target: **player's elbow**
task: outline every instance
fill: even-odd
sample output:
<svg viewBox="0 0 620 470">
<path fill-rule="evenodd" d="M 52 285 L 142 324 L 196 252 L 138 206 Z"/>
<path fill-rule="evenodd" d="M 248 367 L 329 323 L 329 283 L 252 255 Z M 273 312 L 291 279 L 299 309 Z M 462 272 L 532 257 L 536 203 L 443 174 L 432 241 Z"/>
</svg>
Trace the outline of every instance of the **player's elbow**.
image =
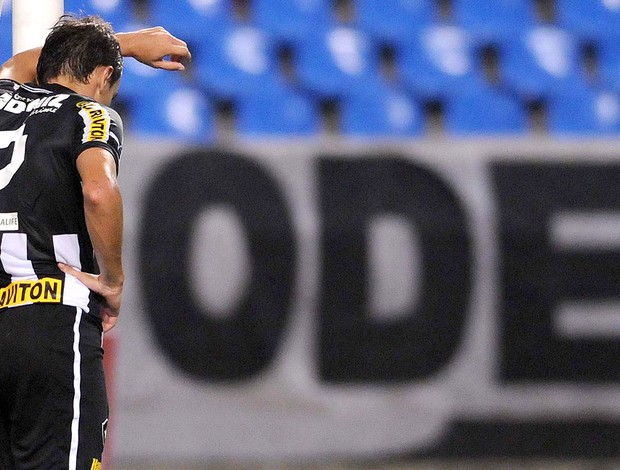
<svg viewBox="0 0 620 470">
<path fill-rule="evenodd" d="M 108 180 L 87 181 L 82 183 L 82 192 L 84 200 L 84 205 L 92 207 L 100 207 L 105 206 L 111 203 L 115 203 L 120 200 L 120 191 L 117 183 L 114 181 L 108 179 Z"/>
</svg>

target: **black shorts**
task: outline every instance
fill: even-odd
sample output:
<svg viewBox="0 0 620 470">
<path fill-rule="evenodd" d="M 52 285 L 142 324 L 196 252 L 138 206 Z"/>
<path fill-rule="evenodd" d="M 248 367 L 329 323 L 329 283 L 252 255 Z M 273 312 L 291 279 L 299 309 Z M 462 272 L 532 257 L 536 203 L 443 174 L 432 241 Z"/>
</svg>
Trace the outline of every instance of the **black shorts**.
<svg viewBox="0 0 620 470">
<path fill-rule="evenodd" d="M 108 416 L 108 409 L 103 364 L 102 331 L 100 321 L 76 307 L 53 304 L 38 304 L 0 310 L 0 470 L 20 469 L 83 470 L 100 469 Z"/>
</svg>

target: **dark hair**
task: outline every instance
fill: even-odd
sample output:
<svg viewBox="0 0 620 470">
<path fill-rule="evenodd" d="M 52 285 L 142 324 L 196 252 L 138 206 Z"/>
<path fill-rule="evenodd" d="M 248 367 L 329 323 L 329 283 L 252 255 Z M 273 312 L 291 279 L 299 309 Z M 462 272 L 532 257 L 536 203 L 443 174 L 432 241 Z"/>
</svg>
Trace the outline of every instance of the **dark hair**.
<svg viewBox="0 0 620 470">
<path fill-rule="evenodd" d="M 83 83 L 87 83 L 89 77 L 97 66 L 111 66 L 114 68 L 110 81 L 111 86 L 121 77 L 123 61 L 119 44 L 109 23 L 97 16 L 88 16 L 80 18 L 70 15 L 64 15 L 53 27 L 46 39 L 37 66 L 37 80 L 39 84 L 44 84 L 61 75 L 67 75 Z"/>
</svg>

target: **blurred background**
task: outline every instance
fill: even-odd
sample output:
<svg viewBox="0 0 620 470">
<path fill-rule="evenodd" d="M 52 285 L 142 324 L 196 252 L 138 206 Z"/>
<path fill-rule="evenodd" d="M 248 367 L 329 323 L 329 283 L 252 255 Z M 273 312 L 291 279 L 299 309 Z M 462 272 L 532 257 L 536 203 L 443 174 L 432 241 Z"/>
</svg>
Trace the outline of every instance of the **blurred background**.
<svg viewBox="0 0 620 470">
<path fill-rule="evenodd" d="M 156 71 L 127 58 L 116 107 L 124 119 L 126 137 L 120 175 L 126 214 L 125 261 L 127 280 L 122 322 L 105 341 L 112 414 L 104 468 L 121 470 L 164 469 L 620 469 L 620 0 L 65 0 L 65 12 L 102 15 L 120 32 L 159 25 L 188 42 L 194 59 L 183 74 Z M 11 2 L 5 1 L 0 24 L 0 57 L 11 56 Z"/>
</svg>

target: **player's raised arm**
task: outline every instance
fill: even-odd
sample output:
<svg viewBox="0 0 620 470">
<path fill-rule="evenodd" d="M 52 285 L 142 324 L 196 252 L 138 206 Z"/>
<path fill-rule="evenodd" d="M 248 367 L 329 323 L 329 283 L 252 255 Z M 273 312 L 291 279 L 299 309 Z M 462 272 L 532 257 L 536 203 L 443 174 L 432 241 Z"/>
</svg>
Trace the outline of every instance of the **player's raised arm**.
<svg viewBox="0 0 620 470">
<path fill-rule="evenodd" d="M 175 37 L 162 27 L 153 27 L 125 33 L 117 33 L 116 37 L 120 45 L 122 55 L 133 58 L 152 67 L 168 70 L 184 70 L 184 63 L 191 61 L 191 54 L 185 42 Z M 36 78 L 36 69 L 41 50 L 41 48 L 35 48 L 14 55 L 0 67 L 0 78 L 8 78 L 21 83 L 34 82 Z"/>
</svg>

